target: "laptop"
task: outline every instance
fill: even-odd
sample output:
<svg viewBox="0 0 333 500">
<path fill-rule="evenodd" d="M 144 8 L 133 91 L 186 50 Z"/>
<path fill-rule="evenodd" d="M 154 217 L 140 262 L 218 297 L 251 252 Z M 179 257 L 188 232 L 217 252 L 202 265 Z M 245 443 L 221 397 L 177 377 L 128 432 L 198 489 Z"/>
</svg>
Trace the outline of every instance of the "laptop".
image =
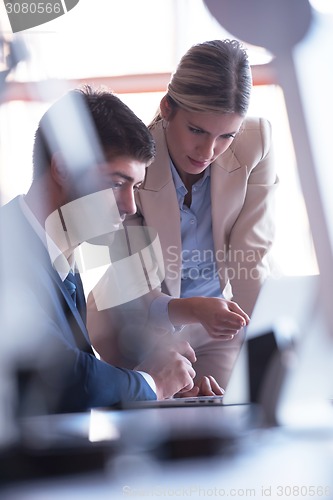
<svg viewBox="0 0 333 500">
<path fill-rule="evenodd" d="M 229 383 L 223 396 L 205 396 L 178 398 L 173 398 L 162 400 L 129 402 L 122 405 L 124 409 L 141 408 L 200 407 L 258 403 L 260 399 L 260 388 L 267 374 L 268 365 L 274 354 L 281 352 L 299 337 L 308 320 L 315 302 L 319 288 L 319 275 L 305 275 L 303 276 L 285 276 L 278 279 L 268 278 L 264 284 L 258 297 L 246 334 L 246 340 L 241 349 L 233 370 Z"/>
<path fill-rule="evenodd" d="M 319 275 L 313 275 L 285 276 L 278 278 L 268 278 L 265 282 L 258 297 L 252 316 L 251 321 L 247 329 L 247 338 L 253 338 L 273 328 L 286 331 L 289 330 L 291 334 L 298 337 L 302 330 L 308 322 L 309 317 L 312 313 L 312 308 L 316 305 L 315 301 L 319 291 Z"/>
<path fill-rule="evenodd" d="M 295 359 L 299 346 L 303 344 L 316 309 L 319 292 L 319 275 L 306 275 L 302 276 L 285 276 L 278 279 L 268 278 L 262 288 L 255 306 L 249 326 L 247 327 L 246 340 L 243 345 L 236 363 L 224 397 L 224 405 L 241 404 L 245 402 L 259 405 L 264 413 L 266 422 L 270 425 L 276 425 L 278 412 L 284 398 L 284 389 L 289 383 L 293 371 L 291 359 Z M 285 361 L 289 359 L 290 363 Z"/>
<path fill-rule="evenodd" d="M 224 405 L 223 400 L 224 396 L 199 396 L 195 397 L 173 398 L 169 398 L 162 400 L 155 400 L 133 401 L 127 402 L 122 404 L 121 409 L 143 408 L 161 408 L 184 407 L 202 406 L 217 405 Z"/>
<path fill-rule="evenodd" d="M 159 450 L 165 454 L 171 452 L 178 457 L 218 453 L 224 447 L 231 445 L 233 451 L 239 438 L 267 425 L 276 425 L 286 396 L 280 397 L 283 384 L 290 386 L 290 376 L 279 363 L 279 353 L 285 353 L 292 343 L 281 341 L 281 335 L 285 330 L 281 326 L 281 322 L 285 325 L 298 325 L 301 329 L 312 312 L 319 287 L 319 280 L 317 276 L 305 277 L 284 277 L 278 280 L 267 280 L 260 293 L 248 330 L 248 337 L 241 349 L 228 385 L 223 397 L 176 398 L 160 401 L 148 401 L 128 403 L 120 409 L 108 408 L 99 408 L 83 414 L 73 415 L 51 415 L 45 419 L 38 417 L 28 419 L 24 435 L 29 437 L 30 442 L 39 443 L 41 450 L 51 446 L 56 446 L 58 455 L 62 447 L 67 454 L 69 446 L 75 451 L 92 442 L 103 450 L 106 445 L 108 455 L 113 444 L 116 453 L 122 443 L 129 449 Z M 297 410 L 298 421 L 301 416 Z M 304 371 L 301 375 L 304 383 Z M 278 362 L 273 364 L 274 357 Z M 306 391 L 309 384 L 305 384 Z"/>
</svg>

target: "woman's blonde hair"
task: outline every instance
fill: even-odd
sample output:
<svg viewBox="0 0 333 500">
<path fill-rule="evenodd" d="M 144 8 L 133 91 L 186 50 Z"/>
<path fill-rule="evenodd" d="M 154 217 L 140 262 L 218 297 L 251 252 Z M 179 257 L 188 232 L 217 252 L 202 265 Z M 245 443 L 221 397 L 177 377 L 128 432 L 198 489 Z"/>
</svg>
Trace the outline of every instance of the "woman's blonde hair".
<svg viewBox="0 0 333 500">
<path fill-rule="evenodd" d="M 193 45 L 181 59 L 176 70 L 173 74 L 169 83 L 166 98 L 170 107 L 174 110 L 179 107 L 192 112 L 203 112 L 236 113 L 242 116 L 246 115 L 248 109 L 252 85 L 252 77 L 247 52 L 239 41 L 226 39 L 209 41 Z M 150 125 L 150 127 L 162 119 L 160 108 Z"/>
</svg>

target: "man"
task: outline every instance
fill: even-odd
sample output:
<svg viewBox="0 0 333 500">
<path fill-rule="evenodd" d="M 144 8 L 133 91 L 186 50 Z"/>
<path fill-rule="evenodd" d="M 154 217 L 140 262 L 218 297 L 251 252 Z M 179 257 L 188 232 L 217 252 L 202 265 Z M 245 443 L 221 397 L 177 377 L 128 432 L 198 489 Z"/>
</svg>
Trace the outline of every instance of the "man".
<svg viewBox="0 0 333 500">
<path fill-rule="evenodd" d="M 153 159 L 155 150 L 152 138 L 147 128 L 123 102 L 111 93 L 86 89 L 71 91 L 50 107 L 41 120 L 35 136 L 33 155 L 33 181 L 27 194 L 16 198 L 0 209 L 2 283 L 6 297 L 1 328 L 7 337 L 17 335 L 22 343 L 22 353 L 29 343 L 39 349 L 32 357 L 38 372 L 38 387 L 43 389 L 44 402 L 37 398 L 41 410 L 61 412 L 79 411 L 99 406 L 111 406 L 127 400 L 164 399 L 180 391 L 192 389 L 195 374 L 191 363 L 195 361 L 195 354 L 188 343 L 156 349 L 134 370 L 121 369 L 104 362 L 96 357 L 91 347 L 85 323 L 85 302 L 81 280 L 75 270 L 75 249 L 85 241 L 98 242 L 100 236 L 110 240 L 111 233 L 119 228 L 126 215 L 135 213 L 134 192 L 143 180 L 146 168 Z M 26 397 L 27 384 L 26 380 L 18 387 Z M 110 212 L 100 213 L 101 206 Z"/>
</svg>

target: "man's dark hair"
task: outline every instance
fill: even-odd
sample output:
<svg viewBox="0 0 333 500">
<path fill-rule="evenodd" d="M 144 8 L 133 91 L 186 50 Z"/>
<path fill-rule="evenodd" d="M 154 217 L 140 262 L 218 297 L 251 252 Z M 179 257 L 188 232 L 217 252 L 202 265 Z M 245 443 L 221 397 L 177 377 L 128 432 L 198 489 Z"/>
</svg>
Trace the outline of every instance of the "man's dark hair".
<svg viewBox="0 0 333 500">
<path fill-rule="evenodd" d="M 70 97 L 79 102 L 83 100 L 90 116 L 103 152 L 108 158 L 122 156 L 128 156 L 148 165 L 153 161 L 155 154 L 155 144 L 151 134 L 146 126 L 125 103 L 112 92 L 104 90 L 97 90 L 87 85 L 79 89 L 72 90 L 53 104 L 42 117 L 36 130 L 33 151 L 33 179 L 39 178 L 48 168 L 53 154 L 62 150 L 54 145 L 47 132 L 50 122 L 49 118 L 52 113 L 57 114 L 57 127 L 68 127 L 66 134 L 71 135 L 71 131 L 68 124 L 70 117 L 66 115 L 66 98 Z M 79 148 L 83 145 L 78 144 L 74 146 Z M 75 135 L 73 131 L 73 141 L 75 141 Z"/>
</svg>

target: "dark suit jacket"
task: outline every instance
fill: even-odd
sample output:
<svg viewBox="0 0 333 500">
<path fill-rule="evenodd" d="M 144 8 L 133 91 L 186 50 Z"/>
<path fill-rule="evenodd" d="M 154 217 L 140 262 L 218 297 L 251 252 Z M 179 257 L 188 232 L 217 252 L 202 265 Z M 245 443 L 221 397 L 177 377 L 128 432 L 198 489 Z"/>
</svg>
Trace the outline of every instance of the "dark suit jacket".
<svg viewBox="0 0 333 500">
<path fill-rule="evenodd" d="M 1 333 L 6 336 L 19 335 L 24 340 L 19 358 L 24 358 L 24 348 L 37 338 L 39 352 L 35 353 L 35 366 L 40 367 L 46 394 L 53 395 L 48 402 L 49 409 L 56 411 L 81 411 L 92 407 L 111 406 L 125 400 L 157 399 L 149 385 L 139 373 L 115 367 L 97 359 L 92 351 L 86 326 L 58 274 L 53 268 L 47 250 L 26 219 L 19 206 L 18 198 L 16 198 L 0 209 L 0 248 L 3 266 L 1 275 L 3 290 L 6 294 L 6 304 L 16 304 L 11 311 L 6 310 L 6 319 L 1 327 Z"/>
</svg>

